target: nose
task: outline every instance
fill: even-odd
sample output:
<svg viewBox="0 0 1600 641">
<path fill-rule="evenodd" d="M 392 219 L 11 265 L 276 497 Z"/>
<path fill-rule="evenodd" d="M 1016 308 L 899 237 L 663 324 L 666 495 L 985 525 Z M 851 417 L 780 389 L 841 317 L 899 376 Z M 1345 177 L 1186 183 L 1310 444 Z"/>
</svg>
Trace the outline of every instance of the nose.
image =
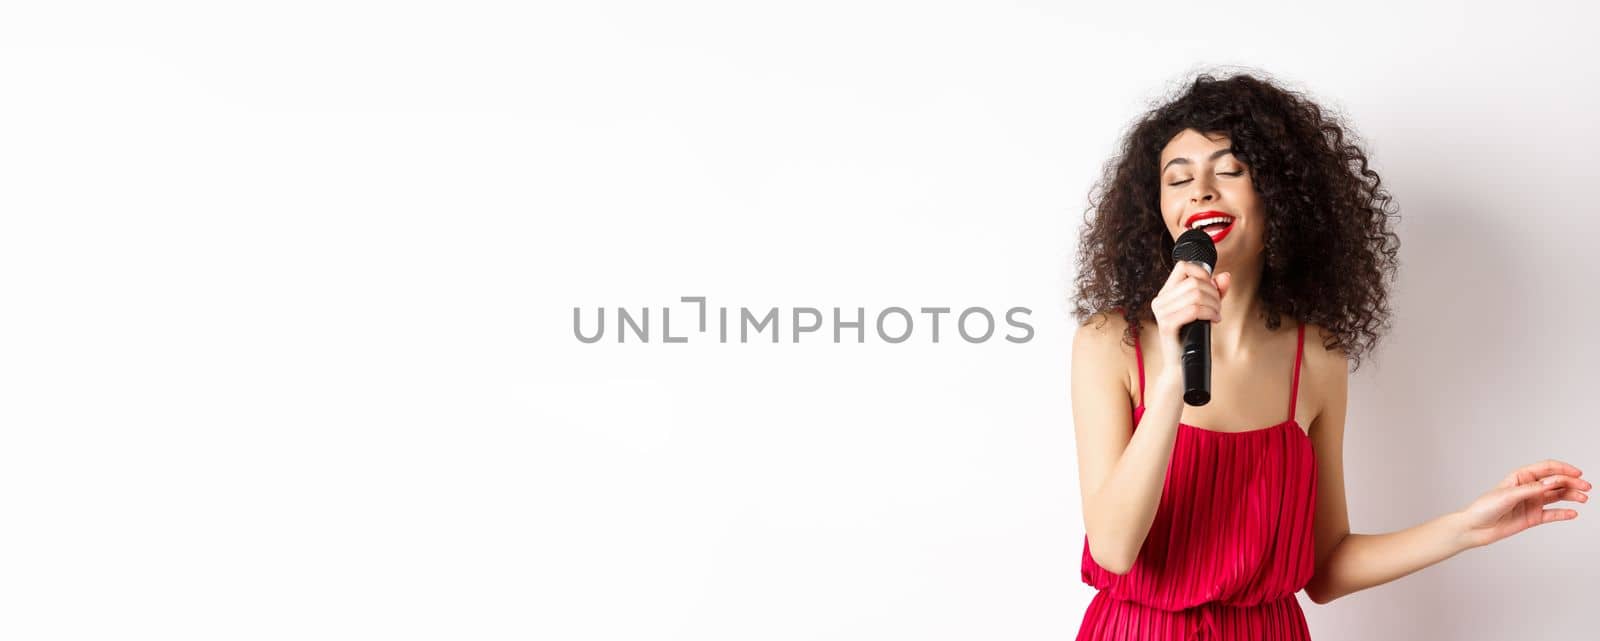
<svg viewBox="0 0 1600 641">
<path fill-rule="evenodd" d="M 1191 194 L 1191 201 L 1195 203 L 1208 203 L 1217 198 L 1217 194 L 1211 181 L 1209 180 L 1197 179 L 1193 182 L 1194 188 Z"/>
</svg>

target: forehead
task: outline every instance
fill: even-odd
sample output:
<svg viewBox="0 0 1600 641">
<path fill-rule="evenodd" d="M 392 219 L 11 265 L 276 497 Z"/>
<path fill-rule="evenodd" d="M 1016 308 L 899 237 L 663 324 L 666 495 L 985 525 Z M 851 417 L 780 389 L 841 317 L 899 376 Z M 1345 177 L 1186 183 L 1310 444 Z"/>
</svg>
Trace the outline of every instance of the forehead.
<svg viewBox="0 0 1600 641">
<path fill-rule="evenodd" d="M 1203 134 L 1193 129 L 1186 129 L 1169 140 L 1160 154 L 1159 163 L 1164 167 L 1168 161 L 1177 158 L 1187 158 L 1195 162 L 1202 162 L 1208 159 L 1212 152 L 1231 146 L 1231 139 L 1224 133 Z"/>
</svg>

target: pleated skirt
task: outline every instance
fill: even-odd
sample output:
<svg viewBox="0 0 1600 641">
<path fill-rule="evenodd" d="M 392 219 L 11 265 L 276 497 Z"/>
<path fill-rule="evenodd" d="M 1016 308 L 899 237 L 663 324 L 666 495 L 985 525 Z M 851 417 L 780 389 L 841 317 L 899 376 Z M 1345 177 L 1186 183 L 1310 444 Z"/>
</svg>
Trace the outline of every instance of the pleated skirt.
<svg viewBox="0 0 1600 641">
<path fill-rule="evenodd" d="M 1309 641 L 1310 636 L 1304 615 L 1297 598 L 1292 594 L 1252 606 L 1235 606 L 1217 602 L 1210 602 L 1184 610 L 1166 610 L 1114 598 L 1103 591 L 1097 593 L 1088 608 L 1076 639 L 1083 641 Z"/>
</svg>

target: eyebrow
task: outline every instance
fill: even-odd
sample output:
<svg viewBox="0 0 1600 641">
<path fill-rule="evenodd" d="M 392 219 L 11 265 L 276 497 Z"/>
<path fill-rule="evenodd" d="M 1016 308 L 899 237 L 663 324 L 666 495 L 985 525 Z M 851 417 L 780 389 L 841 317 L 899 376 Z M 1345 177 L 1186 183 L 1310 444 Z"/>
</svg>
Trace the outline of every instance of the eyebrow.
<svg viewBox="0 0 1600 641">
<path fill-rule="evenodd" d="M 1163 166 L 1161 171 L 1164 172 L 1169 167 L 1175 164 L 1189 164 L 1191 161 L 1187 158 L 1179 157 L 1171 160 Z M 1209 156 L 1208 160 L 1214 160 L 1222 156 L 1233 152 L 1232 147 L 1227 147 L 1214 152 Z"/>
</svg>

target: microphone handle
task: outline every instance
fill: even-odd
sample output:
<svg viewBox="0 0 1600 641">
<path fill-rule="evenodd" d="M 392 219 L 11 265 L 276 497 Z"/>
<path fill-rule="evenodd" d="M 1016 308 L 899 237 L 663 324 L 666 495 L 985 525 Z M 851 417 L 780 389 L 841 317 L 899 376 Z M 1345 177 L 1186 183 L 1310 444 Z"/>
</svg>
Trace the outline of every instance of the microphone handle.
<svg viewBox="0 0 1600 641">
<path fill-rule="evenodd" d="M 1210 400 L 1211 363 L 1210 352 L 1210 320 L 1200 319 L 1184 325 L 1180 330 L 1182 345 L 1181 363 L 1185 386 L 1183 396 L 1186 403 L 1192 406 L 1205 406 Z"/>
<path fill-rule="evenodd" d="M 1205 319 L 1198 319 L 1180 327 L 1180 337 L 1182 344 L 1181 360 L 1185 386 L 1183 396 L 1186 403 L 1192 406 L 1204 406 L 1210 401 L 1211 361 L 1211 350 L 1210 346 L 1211 322 Z M 1211 272 L 1211 267 L 1200 261 L 1192 261 L 1201 265 Z"/>
</svg>

